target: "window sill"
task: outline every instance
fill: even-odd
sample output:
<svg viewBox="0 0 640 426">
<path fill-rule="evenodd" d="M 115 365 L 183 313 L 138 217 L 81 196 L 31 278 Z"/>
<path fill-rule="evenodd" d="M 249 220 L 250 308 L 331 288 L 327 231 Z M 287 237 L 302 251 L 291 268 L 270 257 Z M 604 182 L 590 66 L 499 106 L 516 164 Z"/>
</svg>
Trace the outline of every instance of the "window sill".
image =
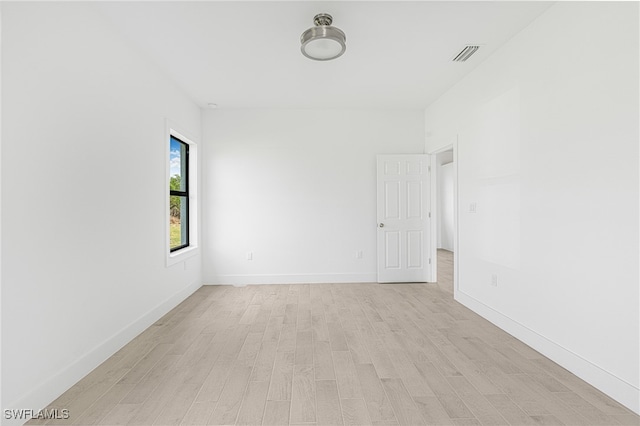
<svg viewBox="0 0 640 426">
<path fill-rule="evenodd" d="M 199 253 L 199 248 L 196 246 L 189 246 L 171 253 L 167 257 L 167 267 L 174 265 L 194 256 Z"/>
</svg>

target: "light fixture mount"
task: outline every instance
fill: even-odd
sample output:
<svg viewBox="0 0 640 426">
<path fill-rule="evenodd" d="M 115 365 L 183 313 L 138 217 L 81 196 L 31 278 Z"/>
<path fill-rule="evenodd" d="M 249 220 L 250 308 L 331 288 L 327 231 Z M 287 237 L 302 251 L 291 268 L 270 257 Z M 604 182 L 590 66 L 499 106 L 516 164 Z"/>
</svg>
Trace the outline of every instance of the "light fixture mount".
<svg viewBox="0 0 640 426">
<path fill-rule="evenodd" d="M 338 58 L 346 51 L 346 36 L 342 30 L 332 26 L 333 19 L 331 15 L 327 13 L 318 13 L 313 20 L 315 26 L 305 31 L 301 36 L 301 51 L 303 55 L 311 59 L 321 61 L 326 61 Z"/>
<path fill-rule="evenodd" d="M 316 26 L 329 26 L 332 24 L 333 20 L 332 16 L 330 14 L 324 13 L 320 13 L 315 16 L 313 21 Z"/>
</svg>

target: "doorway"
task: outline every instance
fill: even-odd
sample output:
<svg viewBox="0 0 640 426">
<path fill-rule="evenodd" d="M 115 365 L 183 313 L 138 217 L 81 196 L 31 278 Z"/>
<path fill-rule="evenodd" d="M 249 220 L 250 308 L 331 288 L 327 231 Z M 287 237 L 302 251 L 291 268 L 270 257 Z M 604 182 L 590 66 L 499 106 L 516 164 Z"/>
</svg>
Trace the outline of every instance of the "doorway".
<svg viewBox="0 0 640 426">
<path fill-rule="evenodd" d="M 432 244 L 432 248 L 436 254 L 436 265 L 434 273 L 434 280 L 440 289 L 453 295 L 456 281 L 456 258 L 457 238 L 456 213 L 457 185 L 455 155 L 454 146 L 450 145 L 432 154 L 433 181 L 432 186 L 433 193 L 432 200 L 435 219 L 432 225 L 434 240 Z"/>
</svg>

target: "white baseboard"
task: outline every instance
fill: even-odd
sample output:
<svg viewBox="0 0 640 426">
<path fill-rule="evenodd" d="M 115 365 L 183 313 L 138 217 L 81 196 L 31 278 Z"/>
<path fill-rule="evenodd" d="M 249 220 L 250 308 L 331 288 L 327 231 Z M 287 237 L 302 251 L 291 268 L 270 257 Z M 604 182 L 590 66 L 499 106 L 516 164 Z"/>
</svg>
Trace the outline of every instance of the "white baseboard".
<svg viewBox="0 0 640 426">
<path fill-rule="evenodd" d="M 377 274 L 339 274 L 299 274 L 269 275 L 220 275 L 211 280 L 205 280 L 206 284 L 217 285 L 229 285 L 240 286 L 244 285 L 277 284 L 296 284 L 337 283 L 352 283 L 377 282 Z"/>
<path fill-rule="evenodd" d="M 558 344 L 497 311 L 461 291 L 456 290 L 454 299 L 539 352 L 636 413 L 640 414 L 640 389 Z"/>
<path fill-rule="evenodd" d="M 2 426 L 23 425 L 28 420 L 4 419 L 4 409 L 29 409 L 38 410 L 44 408 L 81 379 L 151 325 L 201 287 L 201 282 L 194 282 L 173 295 L 99 345 L 52 377 L 44 381 L 29 393 L 4 407 L 2 415 Z M 53 407 L 61 410 L 66 407 Z"/>
</svg>

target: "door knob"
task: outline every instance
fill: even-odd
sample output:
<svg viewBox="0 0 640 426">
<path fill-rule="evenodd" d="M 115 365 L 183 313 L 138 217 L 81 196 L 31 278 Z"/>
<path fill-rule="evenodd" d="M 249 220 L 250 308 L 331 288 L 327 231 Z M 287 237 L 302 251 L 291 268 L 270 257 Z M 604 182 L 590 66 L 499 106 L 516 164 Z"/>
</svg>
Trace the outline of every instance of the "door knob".
<svg viewBox="0 0 640 426">
<path fill-rule="evenodd" d="M 380 223 L 379 226 L 381 228 L 385 227 L 384 226 L 384 223 Z"/>
</svg>

